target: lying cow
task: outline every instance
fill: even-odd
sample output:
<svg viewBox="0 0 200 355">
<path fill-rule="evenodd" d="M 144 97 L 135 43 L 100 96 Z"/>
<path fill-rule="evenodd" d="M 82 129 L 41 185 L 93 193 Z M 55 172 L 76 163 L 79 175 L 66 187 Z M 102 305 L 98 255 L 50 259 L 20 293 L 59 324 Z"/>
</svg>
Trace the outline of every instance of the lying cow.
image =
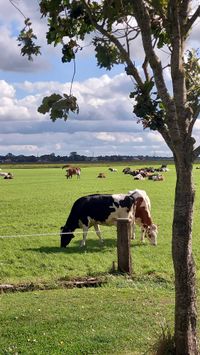
<svg viewBox="0 0 200 355">
<path fill-rule="evenodd" d="M 5 179 L 13 179 L 13 174 L 9 172 L 0 172 L 0 176 L 1 176 Z"/>
<path fill-rule="evenodd" d="M 106 178 L 106 175 L 103 173 L 99 173 L 97 177 L 98 178 Z"/>
<path fill-rule="evenodd" d="M 109 171 L 113 172 L 117 172 L 117 169 L 115 168 L 108 168 Z"/>
<path fill-rule="evenodd" d="M 65 224 L 61 229 L 61 247 L 66 247 L 74 236 L 73 232 L 78 228 L 83 228 L 83 239 L 81 242 L 81 246 L 85 246 L 86 239 L 88 230 L 91 226 L 94 226 L 96 233 L 99 238 L 101 242 L 103 241 L 99 227 L 99 224 L 108 226 L 117 225 L 117 218 L 128 218 L 132 224 L 134 223 L 135 207 L 135 199 L 133 195 L 121 194 L 94 194 L 79 198 L 73 205 L 71 211 Z"/>
<path fill-rule="evenodd" d="M 144 242 L 145 235 L 153 245 L 157 245 L 157 231 L 158 233 L 157 226 L 153 224 L 150 211 L 151 211 L 151 205 L 150 200 L 146 192 L 142 190 L 137 189 L 133 191 L 129 191 L 129 194 L 134 197 L 134 198 L 136 202 L 135 219 L 135 223 L 141 226 L 141 241 Z M 135 239 L 135 233 L 133 233 L 133 239 Z"/>
</svg>

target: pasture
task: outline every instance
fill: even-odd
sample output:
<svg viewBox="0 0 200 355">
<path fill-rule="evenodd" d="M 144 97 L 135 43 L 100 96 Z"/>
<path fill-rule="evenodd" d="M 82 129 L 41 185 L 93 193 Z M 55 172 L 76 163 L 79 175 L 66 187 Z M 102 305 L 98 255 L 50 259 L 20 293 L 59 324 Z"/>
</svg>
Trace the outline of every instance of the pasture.
<svg viewBox="0 0 200 355">
<path fill-rule="evenodd" d="M 64 170 L 60 168 L 20 169 L 8 169 L 15 175 L 13 180 L 0 179 L 1 198 L 0 249 L 0 284 L 32 285 L 33 292 L 19 293 L 1 293 L 0 298 L 0 321 L 3 326 L 0 331 L 0 354 L 110 354 L 153 354 L 152 344 L 155 343 L 162 331 L 161 324 L 168 324 L 173 329 L 174 281 L 171 253 L 171 226 L 172 222 L 175 180 L 174 166 L 170 165 L 164 181 L 156 182 L 150 180 L 136 181 L 132 176 L 123 174 L 122 170 L 125 166 L 117 165 L 118 173 L 108 172 L 108 166 L 92 166 L 82 167 L 81 178 L 66 179 Z M 76 236 L 65 250 L 60 249 L 59 229 L 65 222 L 74 201 L 81 196 L 94 193 L 126 193 L 137 188 L 144 189 L 151 198 L 153 222 L 159 225 L 158 246 L 153 248 L 147 241 L 144 245 L 140 243 L 140 229 L 136 230 L 136 240 L 131 242 L 133 269 L 133 277 L 120 276 L 113 272 L 113 262 L 117 265 L 116 242 L 116 227 L 101 227 L 105 242 L 103 248 L 92 228 L 89 232 L 85 248 L 81 250 L 79 245 L 82 238 L 81 229 L 75 232 Z M 194 169 L 194 179 L 196 190 L 193 233 L 193 250 L 196 262 L 198 283 L 200 278 L 199 266 L 200 258 L 198 237 L 200 228 L 200 170 Z M 99 288 L 64 289 L 61 283 L 68 280 L 88 277 L 99 277 L 107 282 Z M 101 171 L 107 175 L 105 179 L 96 178 Z"/>
</svg>

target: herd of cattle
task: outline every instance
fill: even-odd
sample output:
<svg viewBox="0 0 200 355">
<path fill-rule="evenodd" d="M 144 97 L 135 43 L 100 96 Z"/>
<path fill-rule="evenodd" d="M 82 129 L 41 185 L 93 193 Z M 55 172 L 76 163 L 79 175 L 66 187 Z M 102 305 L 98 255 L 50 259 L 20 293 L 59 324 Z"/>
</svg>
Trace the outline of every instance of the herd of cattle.
<svg viewBox="0 0 200 355">
<path fill-rule="evenodd" d="M 97 235 L 99 237 L 101 244 L 103 241 L 99 225 L 104 225 L 108 226 L 117 225 L 118 218 L 128 218 L 131 224 L 132 233 L 132 238 L 135 239 L 135 223 L 141 226 L 141 241 L 144 242 L 144 238 L 147 237 L 152 245 L 157 245 L 157 234 L 158 230 L 156 225 L 153 222 L 151 216 L 151 205 L 149 197 L 144 190 L 137 190 L 130 191 L 126 194 L 94 194 L 81 197 L 75 201 L 64 226 L 61 227 L 60 235 L 61 239 L 61 247 L 66 247 L 74 237 L 74 231 L 78 228 L 82 228 L 83 232 L 83 238 L 81 242 L 81 246 L 85 246 L 88 229 L 93 226 Z"/>
<path fill-rule="evenodd" d="M 125 174 L 131 175 L 136 180 L 143 180 L 147 178 L 147 179 L 155 181 L 164 181 L 164 176 L 159 172 L 165 172 L 169 170 L 166 165 L 162 165 L 160 168 L 146 167 L 135 170 L 133 170 L 129 167 L 124 168 L 122 171 Z M 61 169 L 67 168 L 66 171 L 66 175 L 65 175 L 67 179 L 71 178 L 75 175 L 79 178 L 80 178 L 81 172 L 81 168 L 79 167 L 73 167 L 69 165 L 64 165 Z M 106 174 L 104 172 L 100 172 L 97 176 L 97 178 L 106 178 Z M 119 171 L 115 168 L 108 167 L 110 168 L 107 169 L 111 172 L 117 172 Z"/>
<path fill-rule="evenodd" d="M 81 242 L 81 247 L 85 246 L 88 229 L 93 226 L 98 237 L 103 244 L 103 240 L 99 225 L 104 225 L 108 226 L 117 225 L 118 218 L 128 218 L 131 224 L 132 238 L 135 239 L 135 224 L 138 224 L 141 228 L 141 241 L 144 242 L 146 237 L 152 245 L 157 245 L 157 235 L 158 231 L 157 227 L 153 222 L 151 216 L 151 205 L 149 197 L 145 191 L 136 189 L 125 194 L 94 194 L 81 197 L 75 201 L 64 226 L 62 226 L 60 231 L 61 243 L 61 247 L 66 247 L 74 237 L 74 233 L 77 228 L 82 228 L 83 232 L 83 238 Z M 147 167 L 136 170 L 132 170 L 128 167 L 122 170 L 123 174 L 128 174 L 139 180 L 147 178 L 155 181 L 159 181 L 164 179 L 163 175 L 159 172 L 165 172 L 169 170 L 166 165 L 163 165 L 157 169 L 151 167 Z M 75 175 L 80 178 L 81 170 L 80 168 L 75 168 L 67 165 L 62 168 L 66 168 L 66 175 L 67 179 Z M 105 172 L 100 172 L 97 177 L 100 178 L 105 178 L 106 176 Z M 117 172 L 117 169 L 113 168 L 107 168 L 111 172 Z"/>
<path fill-rule="evenodd" d="M 160 181 L 164 180 L 164 176 L 161 174 L 159 173 L 169 171 L 169 168 L 168 170 L 167 165 L 162 165 L 160 168 L 146 167 L 135 170 L 132 170 L 128 167 L 123 169 L 123 173 L 126 174 L 128 174 L 134 177 L 135 180 L 143 180 L 146 178 L 150 180 L 159 181 Z"/>
</svg>

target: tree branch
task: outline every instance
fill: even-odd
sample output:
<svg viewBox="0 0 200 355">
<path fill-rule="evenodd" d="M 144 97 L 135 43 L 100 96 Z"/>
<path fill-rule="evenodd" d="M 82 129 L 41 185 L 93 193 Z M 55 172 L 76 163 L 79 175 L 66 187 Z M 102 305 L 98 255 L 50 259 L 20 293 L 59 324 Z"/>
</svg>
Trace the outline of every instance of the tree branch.
<svg viewBox="0 0 200 355">
<path fill-rule="evenodd" d="M 199 6 L 195 12 L 192 16 L 187 22 L 185 26 L 185 34 L 187 34 L 198 17 L 200 17 L 200 4 Z"/>
<path fill-rule="evenodd" d="M 137 69 L 131 60 L 130 57 L 127 52 L 124 48 L 120 41 L 109 32 L 104 29 L 103 26 L 99 25 L 95 19 L 91 11 L 91 8 L 90 8 L 85 0 L 82 0 L 82 2 L 89 16 L 91 22 L 95 27 L 101 34 L 109 39 L 118 49 L 121 54 L 123 59 L 126 63 L 128 67 L 129 76 L 130 75 L 132 75 L 138 85 L 141 87 L 143 86 L 143 82 L 141 78 Z"/>
<path fill-rule="evenodd" d="M 173 141 L 176 142 L 180 139 L 180 131 L 176 119 L 176 110 L 174 102 L 170 96 L 164 80 L 162 64 L 160 60 L 157 56 L 154 50 L 152 42 L 151 21 L 150 16 L 147 9 L 145 5 L 145 0 L 137 0 L 132 3 L 136 19 L 141 30 L 143 45 L 145 53 L 148 58 L 151 67 L 153 71 L 156 85 L 158 92 L 158 94 L 161 99 L 166 111 L 166 116 L 165 121 L 169 128 L 171 133 L 171 139 L 173 137 Z"/>
<path fill-rule="evenodd" d="M 9 1 L 13 7 L 15 7 L 17 10 L 24 18 L 26 21 L 27 18 L 24 14 L 19 8 L 16 4 L 13 3 L 13 0 L 9 0 Z"/>
<path fill-rule="evenodd" d="M 158 131 L 161 135 L 172 152 L 174 152 L 173 145 L 171 137 L 169 133 L 169 130 L 163 126 L 163 127 L 158 129 Z"/>
<path fill-rule="evenodd" d="M 145 6 L 144 1 L 140 0 L 136 0 L 138 1 L 133 1 L 132 5 L 134 9 L 136 19 L 138 23 L 141 30 L 142 39 L 145 52 L 154 73 L 156 84 L 158 91 L 158 93 L 162 101 L 166 108 L 167 109 L 172 103 L 170 96 L 164 81 L 162 67 L 161 62 L 158 57 L 157 57 L 153 48 L 153 46 L 151 36 L 151 30 L 150 17 L 148 12 Z"/>
<path fill-rule="evenodd" d="M 194 161 L 200 154 L 200 146 L 199 146 L 195 149 L 194 149 L 193 153 Z"/>
<path fill-rule="evenodd" d="M 192 116 L 193 118 L 190 123 L 189 126 L 188 131 L 188 135 L 191 136 L 193 128 L 194 125 L 200 112 L 200 104 L 197 108 L 196 112 L 194 112 Z"/>
<path fill-rule="evenodd" d="M 183 32 L 184 25 L 186 21 L 188 11 L 189 1 L 185 0 L 180 4 L 178 0 L 169 0 L 168 7 L 168 20 L 170 24 L 171 32 L 171 42 L 172 46 L 171 63 L 171 72 L 173 88 L 174 100 L 176 109 L 177 121 L 182 139 L 184 140 L 188 134 L 189 123 L 191 120 L 192 112 L 188 110 L 186 103 L 187 103 L 187 96 L 186 81 L 184 65 L 183 56 L 184 58 L 184 47 L 186 38 Z"/>
</svg>

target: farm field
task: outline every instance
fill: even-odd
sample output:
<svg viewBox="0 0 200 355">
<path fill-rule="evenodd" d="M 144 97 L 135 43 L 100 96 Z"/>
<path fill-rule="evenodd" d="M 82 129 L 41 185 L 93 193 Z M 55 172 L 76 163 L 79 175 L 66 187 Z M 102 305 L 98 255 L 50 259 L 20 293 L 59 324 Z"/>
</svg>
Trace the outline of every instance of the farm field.
<svg viewBox="0 0 200 355">
<path fill-rule="evenodd" d="M 1 293 L 0 298 L 0 321 L 3 326 L 0 330 L 0 354 L 101 354 L 153 354 L 152 346 L 162 332 L 161 325 L 173 327 L 174 281 L 171 253 L 171 233 L 175 180 L 175 170 L 173 165 L 168 165 L 170 170 L 164 174 L 166 179 L 161 183 L 148 180 L 136 181 L 132 176 L 121 173 L 124 166 L 117 164 L 118 173 L 108 172 L 108 166 L 92 166 L 82 167 L 81 178 L 66 179 L 64 170 L 60 168 L 20 169 L 10 169 L 14 174 L 14 180 L 0 180 L 1 197 L 0 250 L 0 284 L 29 285 L 34 288 L 34 292 Z M 126 193 L 137 188 L 144 189 L 151 198 L 153 222 L 159 225 L 158 244 L 155 248 L 147 242 L 141 245 L 139 236 L 140 230 L 136 232 L 137 237 L 131 244 L 133 268 L 133 277 L 120 276 L 112 272 L 113 262 L 117 265 L 116 242 L 116 227 L 101 227 L 105 242 L 102 248 L 94 231 L 90 229 L 85 248 L 80 250 L 81 230 L 75 232 L 76 236 L 65 250 L 60 249 L 59 229 L 65 222 L 74 201 L 81 196 L 94 193 Z M 194 180 L 196 188 L 193 234 L 193 250 L 196 263 L 198 284 L 200 277 L 199 231 L 200 227 L 200 171 L 194 168 Z M 74 278 L 99 277 L 107 282 L 99 288 L 63 289 L 61 283 Z M 106 173 L 106 179 L 96 179 L 100 171 Z"/>
</svg>

